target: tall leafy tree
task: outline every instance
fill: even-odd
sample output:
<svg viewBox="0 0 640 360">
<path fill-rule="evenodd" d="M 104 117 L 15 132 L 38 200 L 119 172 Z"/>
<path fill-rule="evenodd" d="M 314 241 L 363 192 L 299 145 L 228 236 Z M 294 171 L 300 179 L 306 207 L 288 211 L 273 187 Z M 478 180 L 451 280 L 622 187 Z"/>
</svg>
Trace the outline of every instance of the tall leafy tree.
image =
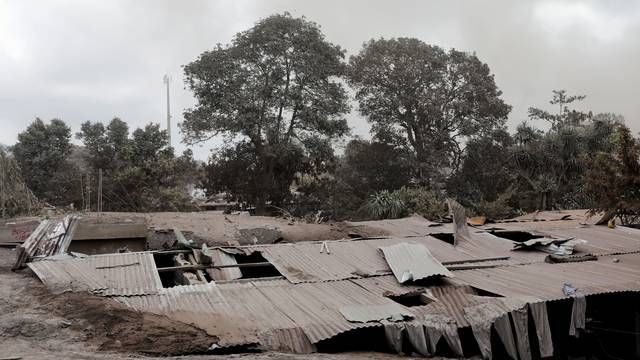
<svg viewBox="0 0 640 360">
<path fill-rule="evenodd" d="M 369 40 L 358 55 L 350 57 L 350 82 L 355 88 L 360 111 L 372 125 L 372 130 L 378 137 L 403 140 L 414 150 L 422 180 L 428 185 L 441 182 L 446 170 L 457 168 L 460 163 L 464 143 L 469 139 L 489 133 L 504 125 L 511 107 L 504 103 L 488 66 L 472 54 L 452 49 L 448 51 L 413 38 Z"/>
<path fill-rule="evenodd" d="M 182 210 L 191 208 L 189 193 L 189 187 L 198 183 L 197 166 L 190 151 L 186 151 L 182 156 L 176 157 L 168 142 L 168 135 L 156 124 L 149 124 L 142 128 L 137 129 L 130 135 L 127 123 L 115 117 L 107 126 L 100 122 L 93 123 L 89 122 L 83 123 L 77 136 L 85 144 L 84 158 L 92 175 L 91 186 L 95 189 L 98 169 L 103 169 L 104 210 L 152 211 L 165 210 Z M 95 203 L 94 197 L 90 202 Z"/>
<path fill-rule="evenodd" d="M 129 141 L 129 129 L 127 123 L 118 118 L 113 118 L 106 127 L 102 122 L 98 122 L 92 123 L 88 121 L 81 125 L 81 131 L 76 134 L 77 138 L 83 141 L 86 151 L 86 160 L 93 169 L 113 170 L 123 166 L 128 159 L 131 153 L 131 145 Z"/>
<path fill-rule="evenodd" d="M 67 157 L 71 152 L 72 147 L 70 143 L 71 130 L 62 120 L 54 119 L 47 123 L 38 118 L 26 128 L 27 129 L 18 135 L 18 141 L 13 148 L 15 158 L 22 172 L 22 176 L 28 186 L 37 197 L 54 205 L 68 205 L 79 197 L 80 193 L 74 191 L 75 187 L 73 182 L 76 172 L 72 165 L 67 161 Z"/>
<path fill-rule="evenodd" d="M 589 162 L 589 169 L 586 174 L 586 189 L 595 199 L 595 206 L 591 209 L 594 213 L 599 211 L 616 214 L 625 224 L 638 223 L 640 219 L 640 140 L 633 137 L 629 128 L 619 123 L 615 133 L 614 152 L 601 152 Z"/>
<path fill-rule="evenodd" d="M 590 159 L 598 153 L 612 151 L 612 136 L 618 123 L 624 122 L 621 116 L 613 114 L 598 114 L 594 116 L 591 112 L 578 111 L 570 107 L 575 103 L 584 100 L 585 96 L 568 95 L 565 90 L 554 90 L 550 104 L 558 106 L 558 112 L 554 113 L 540 108 L 530 107 L 529 114 L 531 120 L 546 120 L 551 126 L 545 133 L 526 123 L 520 124 L 514 136 L 515 142 L 511 152 L 515 168 L 519 174 L 521 199 L 526 200 L 527 191 L 534 193 L 537 198 L 534 207 L 538 209 L 559 208 L 582 208 L 590 206 L 591 198 L 590 194 L 584 191 L 584 175 Z M 532 206 L 525 203 L 525 207 Z"/>
<path fill-rule="evenodd" d="M 349 129 L 343 115 L 349 108 L 345 89 L 340 79 L 346 72 L 343 50 L 325 39 L 318 25 L 303 18 L 294 18 L 286 13 L 271 16 L 256 23 L 251 29 L 238 33 L 229 45 L 217 47 L 200 55 L 198 59 L 185 66 L 186 85 L 194 92 L 197 103 L 194 107 L 185 111 L 185 119 L 181 126 L 187 142 L 192 143 L 205 140 L 217 135 L 224 135 L 230 140 L 240 140 L 250 145 L 255 166 L 254 187 L 251 200 L 262 212 L 267 201 L 273 201 L 270 196 L 279 182 L 277 154 L 296 152 L 293 148 L 299 148 L 306 154 L 312 146 L 322 142 L 327 143 L 348 133 Z"/>
<path fill-rule="evenodd" d="M 510 150 L 513 145 L 513 139 L 505 129 L 498 129 L 493 132 L 484 136 L 472 139 L 467 144 L 460 168 L 448 179 L 447 188 L 449 195 L 458 199 L 464 205 L 478 212 L 487 212 L 486 205 L 496 203 L 496 201 L 504 199 L 503 203 L 508 201 L 511 196 L 515 179 L 513 166 L 509 154 Z M 502 214 L 486 214 L 494 217 Z M 505 212 L 509 210 L 505 207 Z"/>
<path fill-rule="evenodd" d="M 527 110 L 531 119 L 537 119 L 544 120 L 550 123 L 555 130 L 564 126 L 579 126 L 592 117 L 591 111 L 587 113 L 581 111 L 569 108 L 569 105 L 577 101 L 581 101 L 585 99 L 586 95 L 570 95 L 564 90 L 552 90 L 553 94 L 552 99 L 548 102 L 552 105 L 558 106 L 558 113 L 553 113 L 539 108 L 531 107 Z"/>
<path fill-rule="evenodd" d="M 378 141 L 369 141 L 356 138 L 348 143 L 342 155 L 337 160 L 330 176 L 321 179 L 303 186 L 301 190 L 308 195 L 318 198 L 320 205 L 323 210 L 331 211 L 336 218 L 357 218 L 363 214 L 361 210 L 369 196 L 377 192 L 396 190 L 408 184 L 413 176 L 412 165 L 412 156 L 406 148 Z"/>
<path fill-rule="evenodd" d="M 382 142 L 354 139 L 347 144 L 346 148 L 336 171 L 336 177 L 350 185 L 354 193 L 362 194 L 363 200 L 367 195 L 384 190 L 392 191 L 408 184 L 413 174 L 411 170 L 412 156 L 404 148 Z"/>
</svg>

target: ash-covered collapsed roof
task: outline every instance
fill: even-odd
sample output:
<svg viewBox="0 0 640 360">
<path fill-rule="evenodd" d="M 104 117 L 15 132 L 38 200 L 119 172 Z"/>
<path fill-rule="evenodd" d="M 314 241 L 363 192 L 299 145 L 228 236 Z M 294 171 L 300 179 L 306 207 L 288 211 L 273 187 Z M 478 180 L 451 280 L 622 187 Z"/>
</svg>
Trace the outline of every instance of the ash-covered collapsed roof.
<svg viewBox="0 0 640 360">
<path fill-rule="evenodd" d="M 454 234 L 452 224 L 439 225 L 417 218 L 380 221 L 380 226 L 391 233 L 391 237 L 213 248 L 224 254 L 221 269 L 228 269 L 242 262 L 242 258 L 260 255 L 280 273 L 281 277 L 265 279 L 240 277 L 242 273 L 198 285 L 162 287 L 152 252 L 113 254 L 82 257 L 45 258 L 28 264 L 45 284 L 56 290 L 88 291 L 113 298 L 136 310 L 159 314 L 197 326 L 220 338 L 219 347 L 256 343 L 268 348 L 298 352 L 311 352 L 332 338 L 354 334 L 362 328 L 382 328 L 392 348 L 400 349 L 409 342 L 416 353 L 434 355 L 439 340 L 444 340 L 455 355 L 462 356 L 464 342 L 458 330 L 470 327 L 482 355 L 491 358 L 490 332 L 495 329 L 507 351 L 523 358 L 530 357 L 529 337 L 535 336 L 542 345 L 536 351 L 547 357 L 552 350 L 546 302 L 562 299 L 578 302 L 577 294 L 586 296 L 624 291 L 640 291 L 640 230 L 621 226 L 610 228 L 594 225 L 577 213 L 567 216 L 550 216 L 550 220 L 528 219 L 468 227 L 468 235 L 454 245 L 432 234 Z M 562 241 L 548 248 L 537 246 L 514 249 L 521 240 L 518 236 L 574 240 L 570 255 L 555 256 L 554 251 L 561 251 Z M 413 273 L 413 278 L 400 281 L 404 271 Z M 533 322 L 534 333 L 529 334 L 528 313 Z M 568 295 L 566 285 L 577 291 Z M 580 321 L 569 313 L 570 321 Z M 388 252 L 384 249 L 395 249 L 400 252 Z M 402 228 L 410 223 L 410 231 Z M 427 249 L 419 252 L 411 249 Z"/>
</svg>

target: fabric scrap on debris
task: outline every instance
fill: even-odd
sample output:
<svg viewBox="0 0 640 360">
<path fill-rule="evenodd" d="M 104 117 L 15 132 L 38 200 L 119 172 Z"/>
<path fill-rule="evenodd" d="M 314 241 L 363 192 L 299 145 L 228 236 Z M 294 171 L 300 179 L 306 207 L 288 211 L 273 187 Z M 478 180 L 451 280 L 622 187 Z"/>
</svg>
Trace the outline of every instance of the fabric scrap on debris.
<svg viewBox="0 0 640 360">
<path fill-rule="evenodd" d="M 424 318 L 426 338 L 429 343 L 429 347 L 432 354 L 436 352 L 436 348 L 439 341 L 443 336 L 452 351 L 457 356 L 463 357 L 463 352 L 461 342 L 458 334 L 455 320 L 445 315 L 429 315 Z"/>
<path fill-rule="evenodd" d="M 534 323 L 540 351 L 540 357 L 544 358 L 553 356 L 553 344 L 550 327 L 548 319 L 547 308 L 546 303 L 542 302 L 535 303 L 530 303 L 529 306 Z"/>
<path fill-rule="evenodd" d="M 448 205 L 450 214 L 452 215 L 454 228 L 454 241 L 453 245 L 455 246 L 461 242 L 465 241 L 469 241 L 471 236 L 469 230 L 467 223 L 466 211 L 465 211 L 464 207 L 454 200 L 452 199 L 447 199 L 447 205 Z"/>
<path fill-rule="evenodd" d="M 429 347 L 425 334 L 425 329 L 422 324 L 408 323 L 404 326 L 407 332 L 407 337 L 410 343 L 413 347 L 415 351 L 421 355 L 425 356 L 429 356 L 434 354 L 430 352 Z"/>
<path fill-rule="evenodd" d="M 399 354 L 403 354 L 402 349 L 403 341 L 403 337 L 404 323 L 398 323 L 383 321 L 385 336 L 390 347 Z"/>
<path fill-rule="evenodd" d="M 514 310 L 510 313 L 513 321 L 514 329 L 516 336 L 517 340 L 517 347 L 520 360 L 531 360 L 531 354 L 528 330 L 528 313 L 527 306 L 523 307 L 523 308 Z"/>
<path fill-rule="evenodd" d="M 518 352 L 517 347 L 515 343 L 513 331 L 511 325 L 508 314 L 504 314 L 496 319 L 494 323 L 494 327 L 505 348 L 508 355 L 513 359 L 518 359 Z M 482 336 L 484 336 L 483 342 L 490 341 L 490 331 L 486 332 L 483 332 Z"/>
<path fill-rule="evenodd" d="M 580 329 L 585 330 L 586 312 L 586 299 L 585 295 L 579 292 L 575 292 L 573 295 L 573 301 L 571 319 L 569 333 L 570 336 L 579 337 L 579 332 L 576 330 Z"/>
</svg>

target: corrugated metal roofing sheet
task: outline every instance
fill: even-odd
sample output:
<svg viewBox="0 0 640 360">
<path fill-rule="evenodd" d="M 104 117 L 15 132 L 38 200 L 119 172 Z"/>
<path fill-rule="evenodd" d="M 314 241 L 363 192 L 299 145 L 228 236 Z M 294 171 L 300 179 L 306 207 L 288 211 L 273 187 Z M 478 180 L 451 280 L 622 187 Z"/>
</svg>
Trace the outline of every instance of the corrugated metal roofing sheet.
<svg viewBox="0 0 640 360">
<path fill-rule="evenodd" d="M 309 242 L 256 246 L 238 247 L 248 253 L 258 251 L 284 276 L 293 283 L 333 281 L 391 274 L 391 269 L 381 254 L 379 248 L 395 245 L 403 242 L 407 242 L 407 238 L 384 238 L 367 240 L 343 240 L 327 242 L 329 253 L 321 251 L 322 243 L 316 242 Z M 473 240 L 462 242 L 455 247 L 448 243 L 430 236 L 416 237 L 409 238 L 412 243 L 419 244 L 427 248 L 436 260 L 441 262 L 464 261 L 503 256 L 511 256 L 510 262 L 501 261 L 500 263 L 525 263 L 544 260 L 546 254 L 538 251 L 531 251 L 511 252 L 513 242 L 499 238 L 482 231 L 472 231 Z"/>
<path fill-rule="evenodd" d="M 315 344 L 344 332 L 372 326 L 383 326 L 380 322 L 350 322 L 340 310 L 348 309 L 350 320 L 380 318 L 380 309 L 399 308 L 415 316 L 406 324 L 431 325 L 439 319 L 449 319 L 458 327 L 470 325 L 464 310 L 485 303 L 497 303 L 496 307 L 507 312 L 523 302 L 563 299 L 562 286 L 568 282 L 586 294 L 620 291 L 640 291 L 640 254 L 615 255 L 599 257 L 597 261 L 551 264 L 544 263 L 545 253 L 533 250 L 511 251 L 514 242 L 494 236 L 481 228 L 469 228 L 470 236 L 455 247 L 432 236 L 327 242 L 329 252 L 321 252 L 321 243 L 315 242 L 242 247 L 233 248 L 247 253 L 260 251 L 287 279 L 187 286 L 163 289 L 151 253 L 112 254 L 70 259 L 40 261 L 29 265 L 47 285 L 76 290 L 90 290 L 113 296 L 134 309 L 165 315 L 177 320 L 193 324 L 221 338 L 221 346 L 260 342 L 277 349 L 305 352 L 313 350 Z M 427 249 L 439 262 L 462 261 L 505 256 L 510 259 L 479 263 L 491 267 L 454 271 L 456 278 L 442 283 L 462 286 L 444 286 L 427 288 L 438 301 L 407 309 L 387 297 L 423 291 L 425 286 L 399 284 L 381 253 L 380 247 L 397 247 L 403 254 L 386 257 L 403 264 L 412 255 L 405 245 L 397 245 L 408 241 Z M 538 222 L 552 225 L 543 230 L 553 236 L 582 238 L 590 242 L 577 252 L 591 251 L 602 254 L 637 251 L 640 233 L 636 229 L 570 226 L 564 221 Z M 471 286 L 500 295 L 506 298 L 476 296 Z M 523 229 L 524 222 L 503 225 L 512 229 Z M 426 264 L 410 260 L 412 267 L 419 269 Z M 124 295 L 151 294 L 143 296 Z"/>
<path fill-rule="evenodd" d="M 17 249 L 17 259 L 12 269 L 22 268 L 24 264 L 34 258 L 41 257 L 46 257 L 65 254 L 72 238 L 80 218 L 74 215 L 67 215 L 61 221 L 47 220 L 43 220 L 22 244 Z"/>
<path fill-rule="evenodd" d="M 572 237 L 578 239 L 582 239 L 588 242 L 584 244 L 579 244 L 575 246 L 576 250 L 582 253 L 589 253 L 595 255 L 600 255 L 635 252 L 640 251 L 640 229 L 636 229 L 628 227 L 618 226 L 615 228 L 611 229 L 606 226 L 582 226 L 571 228 L 562 228 L 542 231 L 556 237 Z"/>
<path fill-rule="evenodd" d="M 383 276 L 371 277 L 365 278 L 351 279 L 350 281 L 365 289 L 375 295 L 382 296 L 399 296 L 418 292 L 424 290 L 426 286 L 421 286 L 413 284 L 399 284 L 394 275 L 387 275 Z"/>
<path fill-rule="evenodd" d="M 147 311 L 164 315 L 177 320 L 193 324 L 224 340 L 224 346 L 253 339 L 262 341 L 276 330 L 300 328 L 312 344 L 332 337 L 340 333 L 363 327 L 381 325 L 368 323 L 353 323 L 344 318 L 338 309 L 347 306 L 362 306 L 395 304 L 392 300 L 369 293 L 366 289 L 348 281 L 316 284 L 300 284 L 293 287 L 287 280 L 277 280 L 247 283 L 212 284 L 197 286 L 183 286 L 165 289 L 158 295 L 139 297 L 119 297 L 118 300 L 140 311 Z"/>
<path fill-rule="evenodd" d="M 464 313 L 464 307 L 492 301 L 496 298 L 474 296 L 471 287 L 460 288 L 452 286 L 430 288 L 431 293 L 439 300 L 428 305 L 407 308 L 384 296 L 384 292 L 394 280 L 393 276 L 382 277 L 320 283 L 306 283 L 294 285 L 285 280 L 279 280 L 254 282 L 181 286 L 165 289 L 156 295 L 129 297 L 116 297 L 119 301 L 139 311 L 146 311 L 167 316 L 173 319 L 192 324 L 220 337 L 222 346 L 253 342 L 271 343 L 275 348 L 306 352 L 311 345 L 345 332 L 365 327 L 382 326 L 378 318 L 386 317 L 387 313 L 398 313 L 415 319 L 419 324 L 436 315 L 444 315 L 457 321 L 459 326 L 468 326 Z M 415 291 L 423 288 L 415 286 L 397 286 Z M 275 335 L 283 333 L 298 334 L 292 337 Z M 389 310 L 381 314 L 380 309 Z M 373 322 L 359 322 L 367 319 Z M 344 309 L 348 309 L 346 317 Z"/>
<path fill-rule="evenodd" d="M 504 222 L 522 222 L 545 221 L 564 221 L 577 220 L 583 222 L 589 221 L 595 223 L 599 219 L 601 215 L 590 216 L 587 211 L 589 210 L 580 209 L 576 210 L 547 211 L 536 211 L 514 218 L 501 221 Z"/>
<path fill-rule="evenodd" d="M 51 259 L 33 262 L 28 265 L 44 284 L 56 291 L 68 291 L 89 290 L 107 296 L 128 296 L 135 295 L 156 294 L 163 288 L 151 253 L 140 252 L 142 253 L 128 253 L 99 255 L 80 258 L 67 258 L 56 260 Z"/>
<path fill-rule="evenodd" d="M 599 257 L 597 261 L 552 264 L 542 263 L 469 270 L 455 271 L 456 281 L 506 297 L 530 296 L 539 300 L 553 300 L 565 297 L 562 291 L 563 283 L 570 283 L 585 294 L 593 294 L 617 291 L 640 291 L 640 257 L 637 253 L 624 255 Z M 614 258 L 620 260 L 615 263 Z"/>
<path fill-rule="evenodd" d="M 408 311 L 401 305 L 393 303 L 388 304 L 380 305 L 368 305 L 346 306 L 338 309 L 343 316 L 349 321 L 354 322 L 377 322 L 382 320 L 395 321 L 401 321 L 405 319 L 411 319 L 415 315 Z"/>
<path fill-rule="evenodd" d="M 451 224 L 445 224 L 435 223 L 427 220 L 421 216 L 415 215 L 409 217 L 398 219 L 390 219 L 369 221 L 353 222 L 347 223 L 354 226 L 359 226 L 363 225 L 381 229 L 391 236 L 397 236 L 401 237 L 412 236 L 422 236 L 434 233 L 449 231 L 452 229 Z"/>
<path fill-rule="evenodd" d="M 440 276 L 453 277 L 453 274 L 443 266 L 440 262 L 435 259 L 424 245 L 413 243 L 400 243 L 398 244 L 379 248 L 383 253 L 385 258 L 397 280 L 401 283 L 414 280 L 419 280 L 435 276 Z"/>
</svg>

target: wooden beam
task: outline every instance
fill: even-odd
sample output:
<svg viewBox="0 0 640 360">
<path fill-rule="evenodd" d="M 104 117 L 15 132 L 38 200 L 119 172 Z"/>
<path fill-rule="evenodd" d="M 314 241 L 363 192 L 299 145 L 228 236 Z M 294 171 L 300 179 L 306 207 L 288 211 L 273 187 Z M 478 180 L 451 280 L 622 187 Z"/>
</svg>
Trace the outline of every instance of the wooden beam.
<svg viewBox="0 0 640 360">
<path fill-rule="evenodd" d="M 492 261 L 503 260 L 507 260 L 511 257 L 507 256 L 503 256 L 501 257 L 494 257 L 488 258 L 472 259 L 464 260 L 452 261 L 448 261 L 442 262 L 442 265 L 454 265 L 470 263 L 474 263 Z"/>
<path fill-rule="evenodd" d="M 181 254 L 187 254 L 192 253 L 192 250 L 184 249 L 176 249 L 172 250 L 160 250 L 150 251 L 151 253 L 161 255 Z"/>
<path fill-rule="evenodd" d="M 448 266 L 446 267 L 447 269 L 452 271 L 459 270 L 482 269 L 487 268 L 494 268 L 503 265 L 492 265 L 486 264 L 488 265 L 474 264 L 470 264 L 468 265 Z"/>
</svg>

